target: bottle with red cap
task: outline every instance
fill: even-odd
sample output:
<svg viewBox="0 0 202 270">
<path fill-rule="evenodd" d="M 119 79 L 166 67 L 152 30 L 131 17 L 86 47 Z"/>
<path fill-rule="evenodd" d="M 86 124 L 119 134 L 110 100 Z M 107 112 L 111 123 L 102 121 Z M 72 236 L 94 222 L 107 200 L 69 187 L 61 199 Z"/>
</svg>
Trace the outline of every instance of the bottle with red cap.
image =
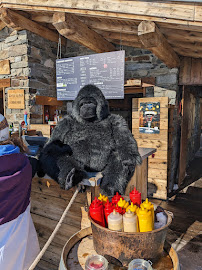
<svg viewBox="0 0 202 270">
<path fill-rule="evenodd" d="M 119 201 L 121 197 L 123 199 L 124 199 L 117 191 L 116 193 L 113 197 L 112 199 L 112 203 L 116 205 Z"/>
<path fill-rule="evenodd" d="M 104 227 L 105 227 L 104 209 L 103 203 L 95 197 L 95 198 L 91 204 L 89 208 L 89 212 L 92 219 L 98 224 Z"/>
<path fill-rule="evenodd" d="M 109 214 L 113 212 L 114 207 L 111 201 L 110 203 L 108 199 L 104 206 L 104 211 L 106 223 L 108 224 L 108 218 Z"/>
<path fill-rule="evenodd" d="M 113 209 L 116 209 L 114 210 L 122 215 L 126 212 L 126 209 L 123 208 L 118 206 L 118 205 Z"/>
<path fill-rule="evenodd" d="M 133 188 L 135 189 L 130 192 L 130 199 L 132 203 L 133 201 L 133 204 L 135 204 L 139 206 L 140 206 L 141 202 L 141 193 L 137 191 L 135 187 Z"/>
</svg>

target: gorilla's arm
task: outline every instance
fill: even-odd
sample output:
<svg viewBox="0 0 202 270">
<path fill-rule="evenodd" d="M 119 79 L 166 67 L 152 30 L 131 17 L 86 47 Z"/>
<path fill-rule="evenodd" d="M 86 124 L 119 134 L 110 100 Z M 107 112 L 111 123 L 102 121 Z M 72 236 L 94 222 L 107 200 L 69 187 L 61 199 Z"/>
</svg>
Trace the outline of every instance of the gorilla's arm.
<svg viewBox="0 0 202 270">
<path fill-rule="evenodd" d="M 71 147 L 67 144 L 69 136 L 71 136 L 70 131 L 71 133 L 71 125 L 72 119 L 70 116 L 66 116 L 63 120 L 58 123 L 53 132 L 50 139 L 41 152 L 39 158 L 39 167 L 37 173 L 39 177 L 43 177 L 46 173 L 53 179 L 59 183 L 62 188 L 70 188 L 74 185 L 83 180 L 86 175 L 85 171 L 82 170 L 84 166 L 75 160 L 72 155 L 72 151 Z M 75 172 L 71 176 L 71 180 L 69 176 L 71 171 Z"/>
<path fill-rule="evenodd" d="M 113 114 L 109 117 L 112 125 L 113 135 L 114 141 L 119 154 L 120 159 L 122 160 L 123 164 L 132 168 L 134 167 L 135 169 L 136 164 L 141 165 L 142 161 L 141 157 L 138 151 L 137 143 L 129 129 L 126 122 L 121 116 Z"/>
</svg>

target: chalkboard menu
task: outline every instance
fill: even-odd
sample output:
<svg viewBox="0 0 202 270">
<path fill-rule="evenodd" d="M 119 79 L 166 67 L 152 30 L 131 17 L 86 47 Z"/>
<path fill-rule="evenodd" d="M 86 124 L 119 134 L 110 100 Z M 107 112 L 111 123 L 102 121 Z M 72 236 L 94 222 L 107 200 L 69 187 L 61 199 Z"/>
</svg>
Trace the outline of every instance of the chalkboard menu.
<svg viewBox="0 0 202 270">
<path fill-rule="evenodd" d="M 57 100 L 74 100 L 82 86 L 89 84 L 93 84 L 100 88 L 107 99 L 124 99 L 124 78 L 125 56 L 125 51 L 116 51 L 114 52 L 102 53 L 77 57 L 61 59 L 56 60 L 56 70 L 57 92 Z"/>
</svg>

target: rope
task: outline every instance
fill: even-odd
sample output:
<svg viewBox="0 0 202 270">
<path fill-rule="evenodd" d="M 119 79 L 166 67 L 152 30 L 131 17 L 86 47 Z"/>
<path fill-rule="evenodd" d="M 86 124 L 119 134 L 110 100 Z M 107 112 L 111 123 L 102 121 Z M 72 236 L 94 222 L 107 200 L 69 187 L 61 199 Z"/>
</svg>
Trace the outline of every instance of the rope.
<svg viewBox="0 0 202 270">
<path fill-rule="evenodd" d="M 61 59 L 62 50 L 61 45 L 61 35 L 59 34 L 58 44 L 57 51 L 57 59 Z"/>
<path fill-rule="evenodd" d="M 28 270 L 33 270 L 36 266 L 44 254 L 47 249 L 54 238 L 57 232 L 62 224 L 63 221 L 66 215 L 74 201 L 81 187 L 82 186 L 78 186 L 68 205 L 67 206 L 60 219 L 54 230 L 46 243 L 43 248 L 37 256 L 33 263 L 32 264 L 29 268 Z"/>
</svg>

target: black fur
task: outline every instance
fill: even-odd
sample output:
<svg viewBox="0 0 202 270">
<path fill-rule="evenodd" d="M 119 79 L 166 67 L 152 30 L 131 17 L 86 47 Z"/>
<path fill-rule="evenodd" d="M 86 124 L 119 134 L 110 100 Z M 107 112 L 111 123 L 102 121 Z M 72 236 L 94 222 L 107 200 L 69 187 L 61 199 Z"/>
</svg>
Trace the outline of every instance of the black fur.
<svg viewBox="0 0 202 270">
<path fill-rule="evenodd" d="M 65 117 L 55 128 L 49 142 L 45 147 L 41 154 L 40 159 L 41 168 L 64 188 L 66 187 L 70 188 L 80 182 L 86 175 L 86 171 L 91 171 L 102 172 L 103 176 L 101 187 L 108 195 L 112 195 L 117 191 L 124 195 L 127 184 L 134 172 L 136 164 L 141 164 L 141 158 L 138 151 L 137 144 L 133 136 L 129 130 L 125 121 L 120 115 L 113 115 L 109 113 L 108 103 L 99 88 L 93 85 L 86 85 L 81 89 L 73 103 L 72 115 Z M 85 114 L 85 108 L 81 106 L 84 104 L 90 104 L 89 100 L 91 100 L 92 104 L 96 104 L 96 116 L 92 117 L 93 110 Z M 87 116 L 90 112 L 91 118 L 81 118 L 80 111 Z M 60 142 L 61 146 L 58 147 L 58 141 Z M 70 181 L 69 186 L 67 181 Z M 63 146 L 65 150 L 63 152 Z M 94 107 L 90 105 L 89 107 Z"/>
</svg>

